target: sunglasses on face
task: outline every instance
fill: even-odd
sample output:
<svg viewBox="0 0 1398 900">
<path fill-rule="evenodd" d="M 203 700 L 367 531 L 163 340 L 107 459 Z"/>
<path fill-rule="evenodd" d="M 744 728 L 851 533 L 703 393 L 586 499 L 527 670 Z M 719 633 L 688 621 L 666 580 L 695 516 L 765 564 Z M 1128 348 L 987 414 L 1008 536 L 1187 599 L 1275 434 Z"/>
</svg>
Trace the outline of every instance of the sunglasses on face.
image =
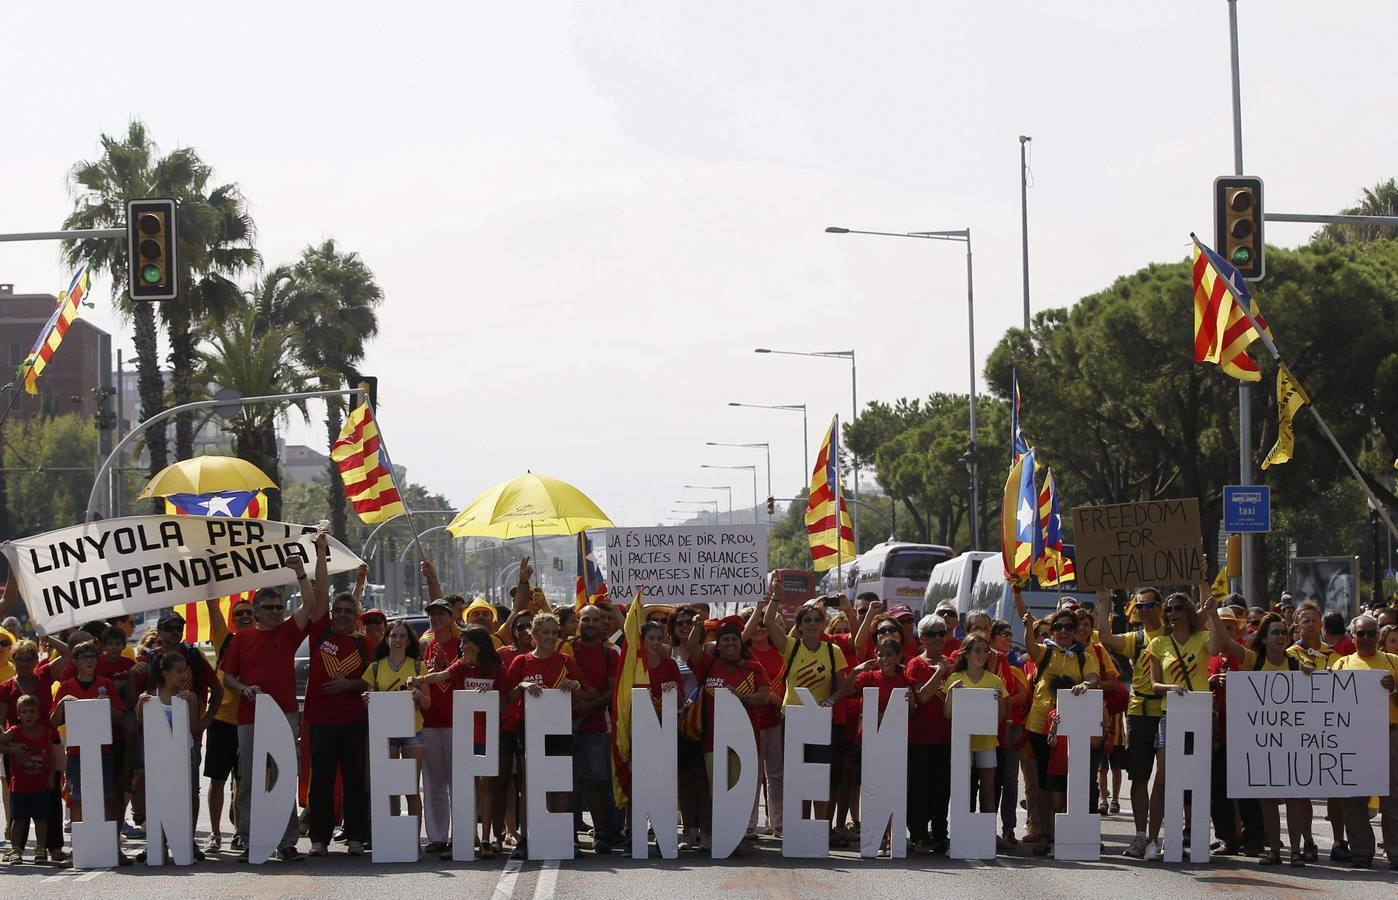
<svg viewBox="0 0 1398 900">
<path fill-rule="evenodd" d="M 0 649 L 6 649 L 11 647 L 12 643 L 8 640 L 0 640 Z"/>
<path fill-rule="evenodd" d="M 937 614 L 944 618 L 957 619 L 958 615 L 954 610 L 942 610 L 937 612 Z"/>
<path fill-rule="evenodd" d="M 1075 631 L 1077 627 L 1076 623 L 1058 622 L 1060 623 L 1055 623 L 1050 626 L 1052 631 Z"/>
<path fill-rule="evenodd" d="M 1376 638 L 1378 635 L 1378 631 L 1366 629 L 1364 630 L 1355 630 L 1353 633 L 1356 638 Z"/>
<path fill-rule="evenodd" d="M 1166 611 L 1169 613 L 1185 613 L 1189 609 L 1185 605 L 1179 604 L 1174 604 L 1166 607 Z"/>
<path fill-rule="evenodd" d="M 240 609 L 231 613 L 234 618 L 252 617 L 254 612 L 250 609 Z"/>
<path fill-rule="evenodd" d="M 1136 608 L 1141 609 L 1153 609 L 1159 606 L 1158 601 L 1137 601 Z"/>
<path fill-rule="evenodd" d="M 893 626 L 885 626 L 877 628 L 875 634 L 896 634 L 901 633 L 901 629 Z"/>
<path fill-rule="evenodd" d="M 943 630 L 938 630 L 936 631 L 927 631 L 922 633 L 923 638 L 945 639 L 947 631 Z"/>
</svg>

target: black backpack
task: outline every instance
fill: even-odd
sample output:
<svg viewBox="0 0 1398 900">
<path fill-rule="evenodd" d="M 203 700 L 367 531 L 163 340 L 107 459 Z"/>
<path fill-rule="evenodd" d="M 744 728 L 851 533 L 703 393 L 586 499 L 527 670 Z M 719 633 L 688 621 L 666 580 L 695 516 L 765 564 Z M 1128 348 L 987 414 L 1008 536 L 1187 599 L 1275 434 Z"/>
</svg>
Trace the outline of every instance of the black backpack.
<svg viewBox="0 0 1398 900">
<path fill-rule="evenodd" d="M 1258 653 L 1252 668 L 1252 672 L 1261 671 L 1267 660 L 1265 653 Z M 1300 662 L 1293 656 L 1287 653 L 1286 657 L 1289 671 L 1300 671 Z"/>
<path fill-rule="evenodd" d="M 1054 646 L 1044 645 L 1045 654 L 1036 666 L 1035 673 L 1030 683 L 1031 696 L 1034 692 L 1041 675 L 1050 665 L 1053 651 L 1056 649 L 1063 650 Z M 1085 651 L 1079 644 L 1074 652 L 1078 659 L 1080 674 L 1085 677 Z"/>
<path fill-rule="evenodd" d="M 826 640 L 825 644 L 831 673 L 831 696 L 833 697 L 839 688 L 838 675 L 834 662 L 834 644 Z M 793 661 L 801 646 L 801 640 L 795 639 L 791 650 L 786 659 L 784 674 L 789 677 Z"/>
</svg>

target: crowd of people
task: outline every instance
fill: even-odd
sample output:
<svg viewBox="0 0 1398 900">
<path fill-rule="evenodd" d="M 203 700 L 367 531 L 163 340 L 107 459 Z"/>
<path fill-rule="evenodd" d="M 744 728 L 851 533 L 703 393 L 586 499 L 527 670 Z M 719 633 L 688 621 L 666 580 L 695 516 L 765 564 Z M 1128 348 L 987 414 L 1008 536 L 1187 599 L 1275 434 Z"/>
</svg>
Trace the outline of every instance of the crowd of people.
<svg viewBox="0 0 1398 900">
<path fill-rule="evenodd" d="M 266 693 L 303 742 L 304 813 L 289 817 L 276 854 L 282 862 L 302 859 L 297 841 L 308 836 L 311 856 L 325 856 L 337 842 L 352 856 L 369 850 L 367 694 L 378 690 L 411 692 L 416 711 L 416 733 L 390 741 L 390 755 L 417 761 L 421 788 L 392 802 L 422 820 L 426 855 L 450 860 L 453 841 L 471 841 L 478 856 L 527 855 L 524 694 L 556 689 L 571 694 L 573 734 L 549 753 L 572 752 L 572 796 L 549 794 L 550 811 L 572 813 L 580 845 L 603 855 L 625 844 L 630 823 L 612 794 L 612 701 L 623 662 L 636 652 L 621 645 L 625 610 L 610 601 L 550 607 L 525 557 L 508 607 L 443 593 L 431 563 L 423 561 L 428 625 L 420 635 L 405 621 L 361 606 L 365 572 L 353 591 L 330 594 L 322 535 L 313 574 L 291 561 L 302 603 L 291 611 L 281 590 L 263 589 L 215 619 L 210 653 L 183 641 L 185 621 L 169 610 L 132 650 L 130 617 L 35 640 L 0 629 L 0 696 L 8 863 L 22 863 L 32 837 L 34 862 L 63 862 L 65 821 L 82 821 L 80 751 L 62 743 L 67 700 L 104 697 L 112 700 L 113 742 L 101 749 L 105 812 L 126 837 L 140 837 L 143 803 L 140 723 L 147 714 L 171 717 L 177 701 L 190 708 L 190 763 L 197 811 L 201 763 L 211 830 L 196 856 L 223 852 L 226 822 L 232 851 L 246 860 L 257 696 Z M 639 653 L 654 700 L 677 694 L 680 849 L 699 853 L 710 849 L 715 695 L 724 690 L 739 698 L 749 717 L 758 753 L 759 797 L 748 821 L 747 842 L 783 834 L 783 715 L 793 706 L 813 702 L 832 708 L 831 742 L 808 748 L 808 761 L 829 764 L 829 796 L 803 813 L 829 823 L 831 848 L 848 848 L 858 839 L 864 691 L 875 688 L 880 716 L 900 688 L 909 707 L 906 837 L 911 855 L 947 854 L 951 779 L 951 715 L 961 689 L 991 689 L 999 699 L 999 732 L 971 738 L 971 808 L 999 815 L 998 851 L 1053 855 L 1055 812 L 1064 811 L 1067 785 L 1066 741 L 1058 740 L 1057 692 L 1101 690 L 1104 734 L 1091 745 L 1091 804 L 1102 816 L 1120 816 L 1123 774 L 1136 833 L 1124 854 L 1147 861 L 1161 858 L 1168 695 L 1212 691 L 1221 724 L 1227 672 L 1379 668 L 1388 694 L 1390 792 L 1378 800 L 1382 844 L 1375 840 L 1368 798 L 1329 798 L 1330 862 L 1370 868 L 1380 847 L 1398 869 L 1398 607 L 1345 619 L 1308 603 L 1253 607 L 1236 594 L 1219 599 L 1141 587 L 1128 599 L 1100 592 L 1095 603 L 1064 602 L 1042 619 L 1021 607 L 1024 641 L 1019 650 L 1011 623 L 943 602 L 926 616 L 868 593 L 817 598 L 798 608 L 790 624 L 771 600 L 716 620 L 704 603 L 645 607 Z M 1213 738 L 1212 852 L 1301 867 L 1319 859 L 1309 800 L 1232 800 L 1227 795 L 1226 728 Z M 453 690 L 499 691 L 499 772 L 475 784 L 478 826 L 473 834 L 452 831 Z M 298 701 L 293 658 L 304 640 L 311 656 L 303 703 Z M 488 730 L 477 721 L 470 750 L 482 753 Z"/>
</svg>

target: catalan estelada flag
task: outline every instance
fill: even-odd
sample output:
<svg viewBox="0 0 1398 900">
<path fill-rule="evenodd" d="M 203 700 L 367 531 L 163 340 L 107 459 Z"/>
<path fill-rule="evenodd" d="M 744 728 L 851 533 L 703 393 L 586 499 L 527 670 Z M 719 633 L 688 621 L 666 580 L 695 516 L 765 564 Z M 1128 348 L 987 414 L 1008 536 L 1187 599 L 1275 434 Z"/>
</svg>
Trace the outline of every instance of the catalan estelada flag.
<svg viewBox="0 0 1398 900">
<path fill-rule="evenodd" d="M 1194 353 L 1196 362 L 1216 363 L 1226 374 L 1243 381 L 1259 381 L 1261 376 L 1258 366 L 1247 353 L 1247 348 L 1260 336 L 1243 311 L 1243 303 L 1257 324 L 1270 338 L 1271 332 L 1242 276 L 1235 267 L 1191 235 L 1194 242 L 1193 266 L 1194 308 Z"/>
<path fill-rule="evenodd" d="M 853 534 L 853 526 L 843 496 L 840 481 L 838 451 L 838 417 L 836 415 L 818 452 L 804 518 L 815 573 L 825 571 L 838 565 L 843 561 L 853 561 L 857 555 Z"/>
<path fill-rule="evenodd" d="M 1041 538 L 1037 513 L 1038 499 L 1034 483 L 1035 450 L 1031 447 L 1010 469 L 1002 500 L 1002 556 L 1006 580 L 1021 586 L 1027 583 L 1036 554 L 1037 545 Z"/>
<path fill-rule="evenodd" d="M 628 805 L 631 786 L 632 735 L 631 692 L 635 687 L 649 687 L 650 681 L 640 634 L 644 619 L 642 595 L 639 589 L 628 609 L 623 630 L 622 652 L 615 689 L 612 698 L 611 718 L 614 725 L 611 741 L 614 801 L 619 808 Z"/>
<path fill-rule="evenodd" d="M 59 295 L 54 311 L 43 327 L 33 347 L 21 365 L 20 372 L 26 393 L 38 395 L 37 381 L 66 335 L 67 331 L 80 314 L 80 305 L 89 288 L 91 261 L 86 259 L 66 290 Z"/>
<path fill-rule="evenodd" d="M 575 609 L 580 611 L 584 606 L 605 599 L 608 595 L 607 585 L 592 555 L 591 543 L 585 532 L 580 530 L 577 535 L 577 577 L 575 591 Z"/>
<path fill-rule="evenodd" d="M 170 515 L 189 515 L 263 519 L 267 517 L 266 497 L 264 491 L 226 491 L 204 494 L 181 494 L 166 496 L 165 501 L 166 513 Z M 185 621 L 185 642 L 211 641 L 211 628 L 207 606 L 203 601 L 181 604 L 177 609 Z M 229 614 L 234 603 L 242 598 L 252 602 L 253 590 L 220 598 L 218 602 L 224 624 L 229 625 Z"/>
<path fill-rule="evenodd" d="M 1012 430 L 1011 435 L 1012 449 L 1011 460 L 1012 464 L 1030 450 L 1021 428 L 1020 421 L 1021 397 L 1017 377 L 1017 368 L 1013 368 L 1012 373 Z"/>
<path fill-rule="evenodd" d="M 352 409 L 338 438 L 332 447 L 331 457 L 339 467 L 347 498 L 364 524 L 377 524 L 404 514 L 406 510 L 383 452 L 378 427 L 368 403 L 363 403 Z"/>
<path fill-rule="evenodd" d="M 1034 573 L 1041 586 L 1056 586 L 1075 579 L 1074 564 L 1064 551 L 1060 502 L 1051 470 L 1046 470 L 1043 488 L 1039 496 L 1041 546 L 1035 567 Z"/>
</svg>

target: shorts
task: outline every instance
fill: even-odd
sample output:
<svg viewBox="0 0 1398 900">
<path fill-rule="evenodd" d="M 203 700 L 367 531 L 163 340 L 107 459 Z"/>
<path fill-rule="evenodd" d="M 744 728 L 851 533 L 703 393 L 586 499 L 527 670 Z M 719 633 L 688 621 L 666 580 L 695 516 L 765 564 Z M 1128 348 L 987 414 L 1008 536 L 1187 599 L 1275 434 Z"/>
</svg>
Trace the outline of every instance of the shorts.
<svg viewBox="0 0 1398 900">
<path fill-rule="evenodd" d="M 1129 778 L 1133 781 L 1148 780 L 1151 776 L 1155 761 L 1155 753 L 1157 737 L 1163 717 L 1133 715 L 1127 717 L 1127 770 Z"/>
<path fill-rule="evenodd" d="M 1101 755 L 1099 771 L 1104 772 L 1111 770 L 1118 772 L 1126 771 L 1128 764 L 1128 754 L 1126 748 L 1117 746 L 1110 751 Z"/>
<path fill-rule="evenodd" d="M 214 720 L 207 731 L 206 748 L 203 776 L 214 781 L 225 782 L 231 777 L 236 778 L 238 755 L 237 724 Z"/>
<path fill-rule="evenodd" d="M 998 768 L 998 761 L 995 749 L 972 751 L 972 769 L 993 769 Z"/>
<path fill-rule="evenodd" d="M 612 776 L 610 762 L 611 744 L 610 735 L 606 732 L 596 732 L 576 735 L 574 754 L 575 776 L 584 782 L 610 782 Z"/>
<path fill-rule="evenodd" d="M 10 810 L 12 819 L 28 819 L 34 821 L 47 821 L 51 810 L 51 791 L 39 791 L 38 792 L 14 793 L 10 795 L 11 803 Z"/>
<path fill-rule="evenodd" d="M 1040 788 L 1049 789 L 1049 779 L 1048 770 L 1051 751 L 1048 742 L 1048 735 L 1030 731 L 1028 735 L 1029 742 L 1033 752 Z"/>
<path fill-rule="evenodd" d="M 390 751 L 399 751 L 425 748 L 425 743 L 421 730 L 414 735 L 409 737 L 390 737 L 388 740 L 388 747 Z"/>
<path fill-rule="evenodd" d="M 544 739 L 544 750 L 546 756 L 572 756 L 574 752 L 575 738 L 571 733 L 547 733 Z M 517 753 L 521 759 L 525 759 L 527 745 L 525 728 L 521 727 L 515 734 L 517 743 Z"/>
<path fill-rule="evenodd" d="M 677 743 L 678 747 L 677 772 L 694 772 L 702 770 L 704 766 L 704 754 L 702 742 L 693 740 L 680 736 Z"/>
<path fill-rule="evenodd" d="M 109 802 L 116 800 L 118 789 L 116 777 L 116 765 L 113 753 L 101 753 L 101 761 L 103 784 L 103 799 Z M 80 802 L 82 798 L 81 787 L 81 768 L 79 755 L 69 755 L 66 764 L 66 775 L 70 796 Z"/>
</svg>

